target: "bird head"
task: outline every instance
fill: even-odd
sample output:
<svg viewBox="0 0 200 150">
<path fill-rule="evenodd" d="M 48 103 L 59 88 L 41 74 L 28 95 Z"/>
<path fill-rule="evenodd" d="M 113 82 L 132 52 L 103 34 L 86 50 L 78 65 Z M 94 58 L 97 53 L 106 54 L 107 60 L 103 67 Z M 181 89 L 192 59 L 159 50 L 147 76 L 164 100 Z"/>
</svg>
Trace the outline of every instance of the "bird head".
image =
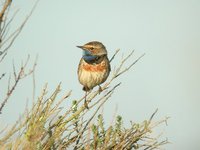
<svg viewBox="0 0 200 150">
<path fill-rule="evenodd" d="M 90 55 L 97 56 L 106 55 L 107 53 L 107 51 L 104 45 L 100 42 L 96 41 L 91 41 L 93 42 L 86 43 L 85 45 L 81 46 L 77 46 L 77 47 L 82 49 L 84 52 L 83 56 L 84 55 Z"/>
</svg>

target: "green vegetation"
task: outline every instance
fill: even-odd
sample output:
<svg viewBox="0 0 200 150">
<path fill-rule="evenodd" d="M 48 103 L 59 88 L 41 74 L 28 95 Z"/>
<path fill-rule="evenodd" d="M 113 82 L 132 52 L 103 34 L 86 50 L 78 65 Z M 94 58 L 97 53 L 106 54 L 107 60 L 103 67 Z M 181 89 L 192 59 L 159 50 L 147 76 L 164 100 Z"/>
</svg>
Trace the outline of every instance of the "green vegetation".
<svg viewBox="0 0 200 150">
<path fill-rule="evenodd" d="M 165 118 L 159 121 L 153 121 L 153 118 L 157 111 L 157 109 L 150 117 L 150 118 L 140 123 L 135 123 L 131 122 L 130 126 L 126 127 L 123 123 L 123 116 L 118 115 L 113 118 L 113 123 L 109 125 L 106 125 L 103 115 L 99 111 L 102 107 L 110 98 L 115 91 L 120 85 L 122 83 L 116 83 L 119 76 L 124 75 L 143 55 L 126 67 L 125 64 L 131 58 L 133 51 L 126 57 L 124 57 L 118 66 L 112 70 L 110 77 L 102 87 L 102 92 L 96 91 L 94 90 L 88 93 L 87 98 L 89 110 L 85 107 L 84 102 L 85 96 L 75 100 L 71 99 L 70 94 L 71 96 L 72 91 L 69 91 L 64 94 L 64 90 L 61 90 L 61 83 L 57 86 L 53 93 L 49 93 L 47 85 L 45 85 L 37 99 L 35 99 L 31 108 L 27 108 L 22 116 L 17 120 L 15 124 L 0 130 L 0 149 L 8 149 L 17 150 L 21 149 L 28 150 L 45 150 L 78 149 L 82 150 L 101 149 L 109 150 L 136 149 L 142 149 L 149 150 L 161 148 L 164 144 L 168 143 L 168 141 L 159 136 L 154 135 L 154 131 L 155 127 L 166 122 L 168 118 Z M 34 9 L 34 7 L 30 14 L 21 25 L 12 34 L 7 34 L 7 31 L 14 20 L 15 16 L 8 18 L 9 9 L 12 2 L 11 0 L 6 0 L 2 2 L 0 17 L 0 64 L 7 55 L 8 51 L 19 34 L 22 30 L 24 26 Z M 13 76 L 10 77 L 8 83 L 6 96 L 0 101 L 0 115 L 4 115 L 3 110 L 9 102 L 10 97 L 14 92 L 21 80 L 34 73 L 37 62 L 36 60 L 31 69 L 27 69 L 27 65 L 29 61 L 29 58 L 22 64 L 20 69 L 15 68 L 13 63 Z M 110 62 L 116 57 L 119 52 L 118 49 L 111 59 Z M 72 104 L 68 106 L 63 105 L 64 101 L 68 101 Z M 3 73 L 0 76 L 0 80 L 4 78 L 7 74 Z M 75 94 L 76 90 L 72 92 Z"/>
</svg>

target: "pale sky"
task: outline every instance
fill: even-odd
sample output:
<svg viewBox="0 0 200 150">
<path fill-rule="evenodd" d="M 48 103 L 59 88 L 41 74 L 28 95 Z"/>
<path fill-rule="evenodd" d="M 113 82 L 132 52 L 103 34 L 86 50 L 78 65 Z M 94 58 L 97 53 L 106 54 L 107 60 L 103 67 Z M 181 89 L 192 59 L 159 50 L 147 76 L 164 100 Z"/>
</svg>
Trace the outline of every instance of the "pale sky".
<svg viewBox="0 0 200 150">
<path fill-rule="evenodd" d="M 114 0 L 107 1 L 87 0 L 82 1 L 72 0 L 41 0 L 33 14 L 20 35 L 10 50 L 6 59 L 1 65 L 1 72 L 5 72 L 8 74 L 1 82 L 0 88 L 3 92 L 7 86 L 8 75 L 11 73 L 12 65 L 12 61 L 20 65 L 21 61 L 26 59 L 27 55 L 30 54 L 32 63 L 37 54 L 39 57 L 36 72 L 36 97 L 38 96 L 45 83 L 48 82 L 49 92 L 53 91 L 58 83 L 62 81 L 62 88 L 64 91 L 73 90 L 70 100 L 78 98 L 84 94 L 77 78 L 77 68 L 82 52 L 76 46 L 95 40 L 101 41 L 106 46 L 110 58 L 117 48 L 121 48 L 121 54 L 113 61 L 112 66 L 113 67 L 119 64 L 122 53 L 127 54 L 134 49 L 135 51 L 132 61 L 144 53 L 147 54 L 129 72 L 118 78 L 116 82 L 122 82 L 122 84 L 107 103 L 104 108 L 104 113 L 106 121 L 109 125 L 117 105 L 117 113 L 123 116 L 125 123 L 128 127 L 130 119 L 135 122 L 145 120 L 158 108 L 159 110 L 155 120 L 161 119 L 167 116 L 171 117 L 168 122 L 168 126 L 162 126 L 158 129 L 164 131 L 163 138 L 167 137 L 172 144 L 165 146 L 166 149 L 187 150 L 195 150 L 200 149 L 200 121 L 199 117 L 200 111 L 200 39 L 200 1 L 196 0 L 133 0 L 120 1 Z M 0 118 L 1 125 L 14 122 L 23 111 L 27 100 L 32 98 L 32 82 L 31 78 L 27 78 L 20 83 L 14 94 L 6 105 Z M 20 23 L 29 13 L 34 1 L 18 0 L 13 3 L 13 11 L 19 9 L 18 15 L 13 25 L 11 30 L 16 28 Z M 0 95 L 1 99 L 5 95 Z"/>
</svg>

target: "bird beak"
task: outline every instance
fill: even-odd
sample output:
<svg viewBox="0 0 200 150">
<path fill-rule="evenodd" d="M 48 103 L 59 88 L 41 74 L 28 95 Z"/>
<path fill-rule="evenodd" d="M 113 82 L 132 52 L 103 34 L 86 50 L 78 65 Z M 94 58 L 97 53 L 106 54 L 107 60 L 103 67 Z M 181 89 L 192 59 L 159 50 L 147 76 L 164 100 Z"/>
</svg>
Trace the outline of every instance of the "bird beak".
<svg viewBox="0 0 200 150">
<path fill-rule="evenodd" d="M 83 46 L 76 46 L 79 48 L 83 49 L 85 47 Z"/>
<path fill-rule="evenodd" d="M 77 46 L 77 47 L 82 49 L 84 51 L 88 51 L 87 47 L 83 46 Z"/>
</svg>

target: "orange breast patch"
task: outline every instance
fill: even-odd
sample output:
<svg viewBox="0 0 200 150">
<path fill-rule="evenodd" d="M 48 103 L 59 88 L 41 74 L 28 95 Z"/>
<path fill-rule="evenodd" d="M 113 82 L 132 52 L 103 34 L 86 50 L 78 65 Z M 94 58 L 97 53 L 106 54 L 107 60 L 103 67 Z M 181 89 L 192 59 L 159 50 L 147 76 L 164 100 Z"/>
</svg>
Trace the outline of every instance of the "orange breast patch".
<svg viewBox="0 0 200 150">
<path fill-rule="evenodd" d="M 102 62 L 101 63 L 92 65 L 93 64 L 85 64 L 87 63 L 83 64 L 83 69 L 87 71 L 96 72 L 102 72 L 106 69 L 106 65 L 104 61 Z"/>
</svg>

